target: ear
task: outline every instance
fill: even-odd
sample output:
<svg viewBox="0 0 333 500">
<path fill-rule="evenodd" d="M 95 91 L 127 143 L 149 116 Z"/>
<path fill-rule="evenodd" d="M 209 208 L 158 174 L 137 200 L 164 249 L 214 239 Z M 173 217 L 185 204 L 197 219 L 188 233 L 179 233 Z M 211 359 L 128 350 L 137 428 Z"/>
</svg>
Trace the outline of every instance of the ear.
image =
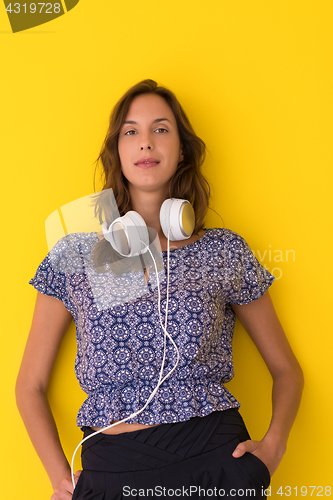
<svg viewBox="0 0 333 500">
<path fill-rule="evenodd" d="M 183 149 L 181 145 L 180 149 L 179 162 L 183 161 L 184 159 Z"/>
</svg>

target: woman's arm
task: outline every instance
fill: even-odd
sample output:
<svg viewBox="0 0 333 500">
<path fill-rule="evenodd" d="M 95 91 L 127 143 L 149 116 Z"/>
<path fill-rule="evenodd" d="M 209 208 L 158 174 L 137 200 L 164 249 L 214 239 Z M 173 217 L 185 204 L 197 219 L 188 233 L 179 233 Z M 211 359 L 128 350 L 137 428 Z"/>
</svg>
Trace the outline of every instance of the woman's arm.
<svg viewBox="0 0 333 500">
<path fill-rule="evenodd" d="M 16 384 L 16 393 L 17 405 L 32 442 L 45 468 L 54 489 L 61 488 L 51 498 L 72 498 L 71 492 L 70 467 L 62 449 L 54 419 L 47 398 L 47 390 L 51 373 L 62 339 L 73 318 L 62 302 L 55 298 L 44 295 L 38 292 L 31 328 Z M 66 497 L 66 488 L 69 492 Z"/>
<path fill-rule="evenodd" d="M 231 305 L 234 311 L 257 347 L 267 366 L 273 378 L 272 401 L 272 416 L 268 431 L 260 442 L 249 440 L 239 444 L 232 455 L 237 458 L 247 452 L 257 455 L 267 466 L 272 476 L 277 468 L 286 450 L 288 437 L 299 407 L 304 383 L 302 370 L 292 351 L 275 311 L 268 292 L 260 298 L 246 305 Z"/>
</svg>

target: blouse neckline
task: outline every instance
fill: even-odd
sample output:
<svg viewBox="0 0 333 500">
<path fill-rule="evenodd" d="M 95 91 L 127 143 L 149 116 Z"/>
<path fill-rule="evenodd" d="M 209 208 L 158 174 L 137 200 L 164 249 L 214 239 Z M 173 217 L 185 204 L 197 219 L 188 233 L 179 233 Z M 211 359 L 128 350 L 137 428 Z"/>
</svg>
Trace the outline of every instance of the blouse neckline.
<svg viewBox="0 0 333 500">
<path fill-rule="evenodd" d="M 201 237 L 194 241 L 188 244 L 177 248 L 171 249 L 170 248 L 170 253 L 173 252 L 171 253 L 181 250 L 186 249 L 195 245 L 199 243 L 199 244 L 207 237 L 208 233 L 209 232 L 213 229 L 210 228 L 204 228 L 205 232 Z M 98 241 L 103 241 L 99 239 L 96 232 L 91 232 Z M 160 252 L 163 254 L 167 254 L 167 250 L 164 250 Z M 172 243 L 171 241 L 170 239 L 170 243 Z"/>
<path fill-rule="evenodd" d="M 201 237 L 194 241 L 178 248 L 170 249 L 170 253 L 189 248 L 198 243 L 198 244 L 202 242 L 205 238 L 207 234 L 210 229 L 204 228 L 205 230 L 205 232 Z M 165 250 L 161 252 L 163 253 L 161 254 L 166 254 L 168 253 L 167 250 Z M 170 239 L 170 243 L 172 243 L 171 241 Z"/>
</svg>

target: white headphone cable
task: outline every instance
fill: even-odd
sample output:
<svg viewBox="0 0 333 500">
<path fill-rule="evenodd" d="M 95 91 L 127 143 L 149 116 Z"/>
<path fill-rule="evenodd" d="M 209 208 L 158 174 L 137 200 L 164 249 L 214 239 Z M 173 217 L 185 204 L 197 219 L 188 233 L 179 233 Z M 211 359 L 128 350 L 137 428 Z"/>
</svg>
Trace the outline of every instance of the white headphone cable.
<svg viewBox="0 0 333 500">
<path fill-rule="evenodd" d="M 71 464 L 71 477 L 73 486 L 75 490 L 74 467 L 74 460 L 77 452 L 81 445 L 89 439 L 98 434 L 110 428 L 126 421 L 141 413 L 148 405 L 155 395 L 160 386 L 171 374 L 177 367 L 179 360 L 179 351 L 173 339 L 167 331 L 168 304 L 169 294 L 169 258 L 170 250 L 169 237 L 170 229 L 169 227 L 167 243 L 167 299 L 166 303 L 165 326 L 163 326 L 160 307 L 161 297 L 159 280 L 156 262 L 150 249 L 149 246 L 146 247 L 150 253 L 154 263 L 158 292 L 158 309 L 160 322 L 162 329 L 164 332 L 164 352 L 159 378 L 157 385 L 151 394 L 143 407 L 139 411 L 132 414 L 127 417 L 97 431 L 82 439 L 76 448 L 73 454 Z M 163 374 L 166 355 L 166 336 L 170 339 L 177 352 L 177 360 L 174 366 L 166 376 L 161 380 Z"/>
</svg>

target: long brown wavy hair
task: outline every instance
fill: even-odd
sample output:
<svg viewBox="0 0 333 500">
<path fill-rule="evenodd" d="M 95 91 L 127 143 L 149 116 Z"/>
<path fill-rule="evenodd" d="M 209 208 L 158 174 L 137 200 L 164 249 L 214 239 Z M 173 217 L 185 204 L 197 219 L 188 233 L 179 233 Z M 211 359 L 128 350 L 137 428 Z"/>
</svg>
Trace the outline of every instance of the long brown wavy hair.
<svg viewBox="0 0 333 500">
<path fill-rule="evenodd" d="M 103 175 L 103 186 L 102 191 L 112 189 L 115 202 L 110 201 L 107 191 L 103 197 L 103 192 L 97 198 L 95 208 L 95 215 L 99 217 L 100 222 L 106 221 L 109 226 L 114 219 L 118 210 L 121 216 L 133 209 L 128 186 L 128 182 L 122 172 L 120 159 L 118 151 L 118 140 L 120 131 L 126 119 L 131 104 L 137 96 L 145 94 L 153 94 L 162 97 L 170 107 L 176 119 L 183 155 L 183 160 L 179 163 L 178 167 L 169 184 L 169 198 L 187 199 L 192 204 L 195 214 L 195 224 L 194 233 L 196 234 L 204 227 L 204 219 L 207 213 L 210 195 L 210 188 L 208 183 L 201 171 L 201 166 L 204 162 L 206 149 L 204 141 L 196 135 L 190 122 L 174 93 L 165 87 L 159 86 L 151 78 L 140 82 L 129 89 L 116 104 L 111 113 L 108 130 L 99 155 L 96 161 L 96 167 L 101 163 Z M 96 246 L 94 253 L 98 263 L 118 260 L 111 250 L 109 243 L 102 239 Z"/>
</svg>

